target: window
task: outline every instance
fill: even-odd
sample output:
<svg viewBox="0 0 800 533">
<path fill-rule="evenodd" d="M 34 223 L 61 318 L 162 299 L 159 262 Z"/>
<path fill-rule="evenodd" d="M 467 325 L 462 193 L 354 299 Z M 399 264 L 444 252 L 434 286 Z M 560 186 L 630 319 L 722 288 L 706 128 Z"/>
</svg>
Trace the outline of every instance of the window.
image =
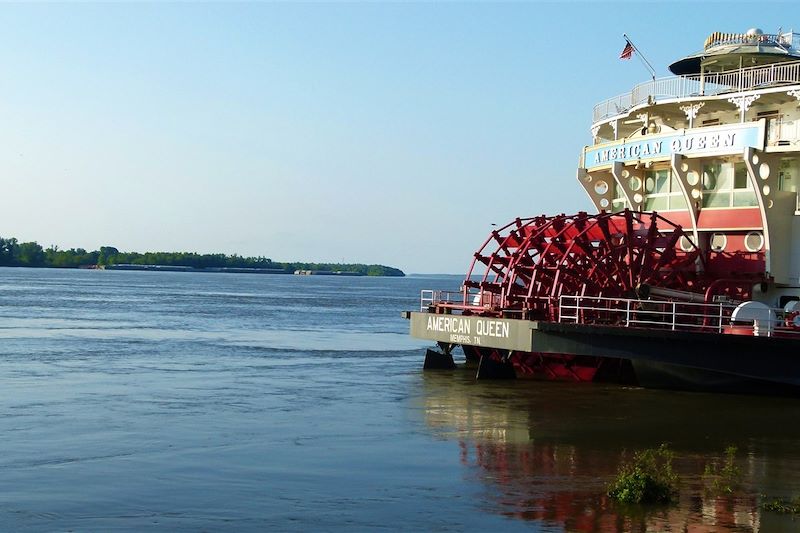
<svg viewBox="0 0 800 533">
<path fill-rule="evenodd" d="M 625 198 L 624 193 L 617 183 L 614 181 L 614 197 L 612 201 L 612 212 L 618 212 L 624 210 L 627 206 L 627 202 Z"/>
<path fill-rule="evenodd" d="M 747 167 L 742 161 L 734 164 L 733 173 L 734 171 L 733 190 L 733 206 L 737 207 L 756 206 L 757 202 L 756 196 L 749 181 Z"/>
<path fill-rule="evenodd" d="M 775 146 L 780 138 L 780 134 L 782 119 L 782 117 L 776 109 L 771 111 L 759 112 L 755 120 L 766 119 L 766 128 L 767 144 Z"/>
<path fill-rule="evenodd" d="M 645 191 L 646 195 L 644 209 L 649 210 L 660 211 L 667 210 L 686 209 L 687 205 L 679 184 L 677 177 L 673 176 L 669 168 L 650 171 L 645 173 Z"/>
<path fill-rule="evenodd" d="M 703 207 L 714 208 L 740 207 L 753 206 L 757 205 L 756 197 L 749 180 L 746 165 L 742 162 L 733 163 L 729 162 L 714 162 L 703 165 L 703 177 L 702 181 L 703 191 Z"/>
<path fill-rule="evenodd" d="M 779 174 L 779 190 L 793 192 L 798 192 L 798 159 L 783 159 L 781 163 Z"/>
<path fill-rule="evenodd" d="M 745 164 L 743 162 L 739 163 L 734 163 L 734 189 L 748 189 L 748 184 L 747 169 Z"/>
</svg>

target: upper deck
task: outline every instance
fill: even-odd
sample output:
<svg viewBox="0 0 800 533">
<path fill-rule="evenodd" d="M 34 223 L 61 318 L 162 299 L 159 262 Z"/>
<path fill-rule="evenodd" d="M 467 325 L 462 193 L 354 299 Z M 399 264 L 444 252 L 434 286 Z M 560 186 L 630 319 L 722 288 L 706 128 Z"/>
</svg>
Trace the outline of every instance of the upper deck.
<svg viewBox="0 0 800 533">
<path fill-rule="evenodd" d="M 712 33 L 706 41 L 703 50 L 672 63 L 669 68 L 676 75 L 637 84 L 631 91 L 599 103 L 593 110 L 592 143 L 583 148 L 576 177 L 599 212 L 656 211 L 687 230 L 700 247 L 717 253 L 706 267 L 710 270 L 765 273 L 769 280 L 784 286 L 800 286 L 800 173 L 800 35 L 792 32 L 767 34 L 756 29 L 740 34 Z"/>
<path fill-rule="evenodd" d="M 709 36 L 702 51 L 677 61 L 670 66 L 670 70 L 680 75 L 651 80 L 638 84 L 630 91 L 598 103 L 593 110 L 593 126 L 627 115 L 638 107 L 659 103 L 697 97 L 710 97 L 731 93 L 753 91 L 783 86 L 800 84 L 800 34 L 793 32 L 766 34 L 754 29 L 742 34 L 729 34 L 716 32 Z"/>
<path fill-rule="evenodd" d="M 597 104 L 593 111 L 593 122 L 594 126 L 627 115 L 637 107 L 691 98 L 710 97 L 732 93 L 762 90 L 793 85 L 800 85 L 800 60 L 744 68 L 727 71 L 694 75 L 665 77 L 637 84 L 631 91 L 608 99 Z"/>
</svg>

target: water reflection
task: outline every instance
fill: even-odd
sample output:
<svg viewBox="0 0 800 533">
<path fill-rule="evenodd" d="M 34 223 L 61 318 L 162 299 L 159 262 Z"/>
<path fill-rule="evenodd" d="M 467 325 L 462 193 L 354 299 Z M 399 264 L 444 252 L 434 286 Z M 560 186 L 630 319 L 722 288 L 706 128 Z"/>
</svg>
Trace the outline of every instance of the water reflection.
<svg viewBox="0 0 800 533">
<path fill-rule="evenodd" d="M 798 400 L 658 391 L 610 386 L 520 382 L 502 383 L 475 382 L 468 371 L 422 374 L 422 404 L 426 425 L 439 437 L 458 440 L 465 471 L 485 488 L 487 503 L 493 511 L 527 520 L 534 520 L 547 529 L 587 532 L 606 531 L 742 531 L 796 531 L 798 526 L 790 517 L 760 511 L 763 495 L 786 497 L 800 495 L 800 466 L 795 453 L 800 443 L 800 404 Z M 657 446 L 664 441 L 676 452 L 675 468 L 682 478 L 678 505 L 638 508 L 620 506 L 605 496 L 606 485 L 613 478 L 621 462 L 629 458 L 634 450 Z M 743 483 L 732 495 L 712 491 L 712 479 L 703 474 L 709 461 L 721 461 L 727 445 L 736 445 Z"/>
</svg>

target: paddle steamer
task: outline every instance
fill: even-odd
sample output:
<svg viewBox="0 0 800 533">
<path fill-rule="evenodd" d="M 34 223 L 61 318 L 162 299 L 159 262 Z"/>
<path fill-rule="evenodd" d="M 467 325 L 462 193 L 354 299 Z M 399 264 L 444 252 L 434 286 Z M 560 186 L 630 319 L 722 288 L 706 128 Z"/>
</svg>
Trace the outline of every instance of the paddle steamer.
<svg viewBox="0 0 800 533">
<path fill-rule="evenodd" d="M 657 387 L 766 392 L 800 392 L 800 210 L 797 191 L 800 180 L 800 35 L 792 32 L 768 34 L 754 28 L 744 33 L 712 33 L 701 51 L 670 64 L 671 77 L 648 81 L 594 106 L 591 132 L 593 143 L 583 149 L 576 177 L 595 208 L 590 212 L 517 218 L 492 231 L 474 254 L 460 292 L 422 291 L 420 311 L 406 312 L 413 336 L 438 342 L 441 354 L 428 350 L 426 366 L 450 366 L 452 349 L 461 346 L 468 362 L 477 363 L 479 377 L 529 377 L 554 380 L 624 382 Z"/>
</svg>

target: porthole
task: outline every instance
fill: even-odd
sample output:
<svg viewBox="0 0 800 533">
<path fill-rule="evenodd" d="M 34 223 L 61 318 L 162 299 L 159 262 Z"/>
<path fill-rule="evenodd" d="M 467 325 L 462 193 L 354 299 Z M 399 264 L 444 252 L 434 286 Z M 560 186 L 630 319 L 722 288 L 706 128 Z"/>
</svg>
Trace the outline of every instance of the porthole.
<svg viewBox="0 0 800 533">
<path fill-rule="evenodd" d="M 594 186 L 594 190 L 597 194 L 602 195 L 606 194 L 607 193 L 609 189 L 608 185 L 606 181 L 601 180 L 597 182 Z"/>
<path fill-rule="evenodd" d="M 762 163 L 759 167 L 759 175 L 762 180 L 766 180 L 769 178 L 770 172 L 770 166 L 766 163 Z"/>
<path fill-rule="evenodd" d="M 695 247 L 691 240 L 685 236 L 681 236 L 679 240 L 679 246 L 681 250 L 685 252 L 689 252 L 694 251 Z"/>
<path fill-rule="evenodd" d="M 763 248 L 764 242 L 763 234 L 759 232 L 755 231 L 750 231 L 745 237 L 745 248 L 750 252 L 758 252 Z"/>
<path fill-rule="evenodd" d="M 727 238 L 725 234 L 721 233 L 713 233 L 710 238 L 710 242 L 709 245 L 711 249 L 716 252 L 721 252 L 725 250 L 727 243 Z"/>
</svg>

